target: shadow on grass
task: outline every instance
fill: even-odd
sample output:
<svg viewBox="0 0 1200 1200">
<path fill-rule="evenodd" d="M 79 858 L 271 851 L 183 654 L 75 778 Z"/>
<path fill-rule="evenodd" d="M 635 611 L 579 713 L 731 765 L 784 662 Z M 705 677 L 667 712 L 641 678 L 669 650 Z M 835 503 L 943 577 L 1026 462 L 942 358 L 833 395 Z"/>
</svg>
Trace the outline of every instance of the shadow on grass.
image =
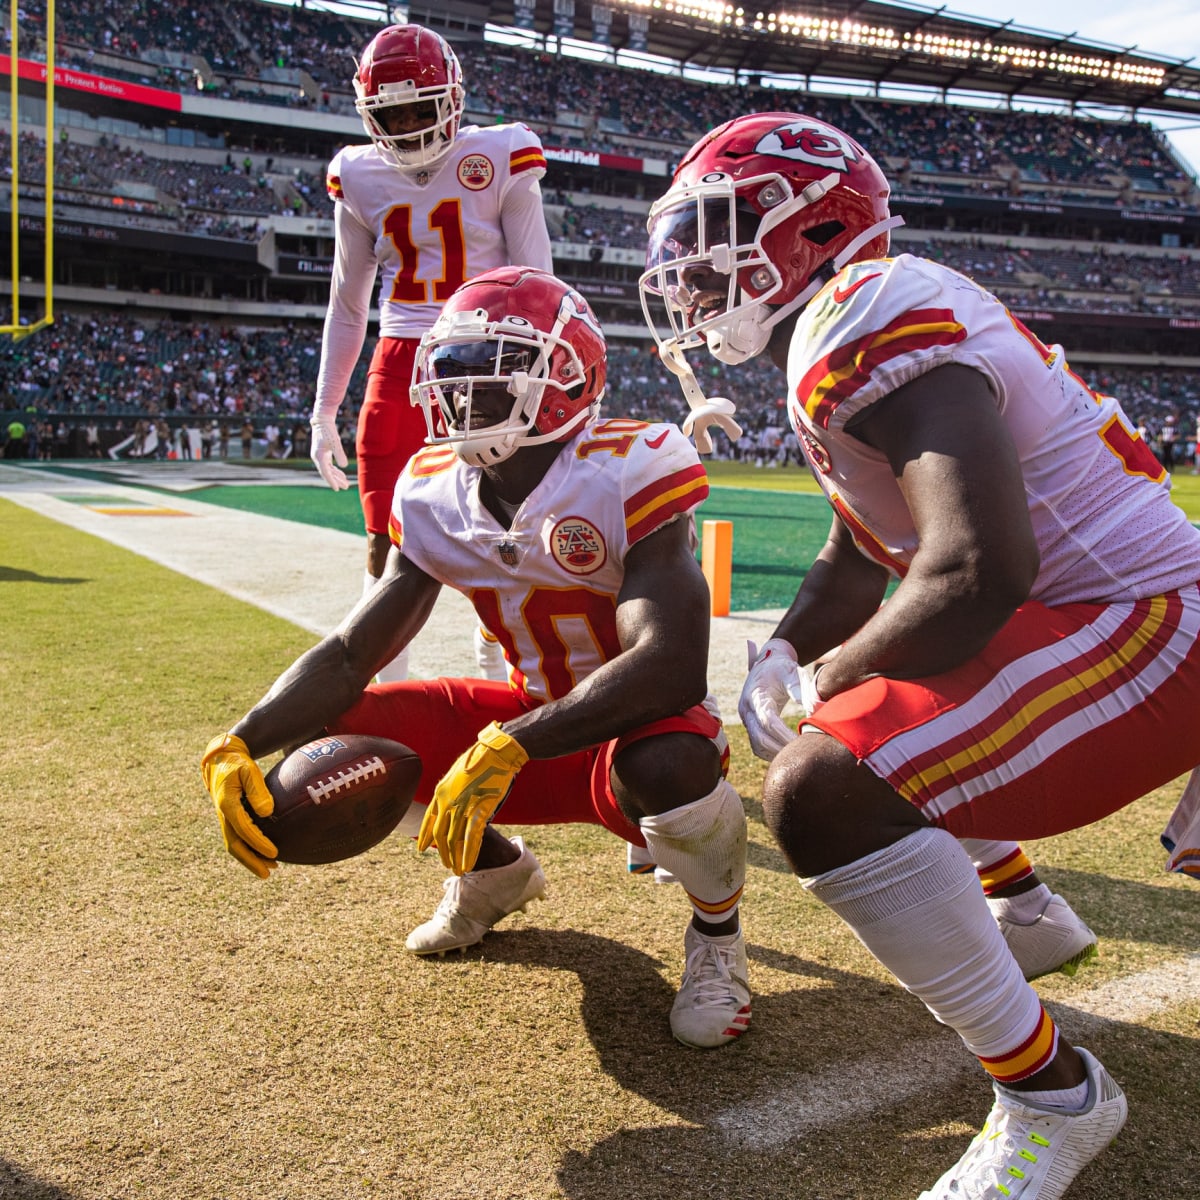
<svg viewBox="0 0 1200 1200">
<path fill-rule="evenodd" d="M 74 1200 L 74 1194 L 58 1187 L 33 1177 L 4 1159 L 0 1159 L 0 1196 L 7 1200 Z"/>
<path fill-rule="evenodd" d="M 619 1086 L 672 1116 L 661 1123 L 623 1129 L 593 1145 L 566 1150 L 556 1176 L 570 1200 L 607 1200 L 616 1193 L 656 1200 L 687 1196 L 771 1200 L 802 1194 L 825 1200 L 916 1196 L 960 1156 L 992 1100 L 986 1078 L 953 1032 L 936 1024 L 920 1002 L 890 981 L 760 945 L 750 946 L 752 978 L 775 979 L 755 998 L 753 1025 L 747 1036 L 717 1051 L 696 1051 L 672 1041 L 667 1020 L 675 989 L 655 958 L 607 937 L 572 931 L 530 929 L 488 937 L 482 959 L 572 972 L 582 985 L 581 1015 L 601 1070 Z M 1071 992 L 1088 992 L 1087 971 L 1063 985 L 1053 1008 L 1067 1037 L 1078 1037 L 1102 1059 L 1131 1095 L 1131 1122 L 1116 1146 L 1071 1189 L 1072 1200 L 1122 1195 L 1162 1198 L 1189 1195 L 1200 1163 L 1187 1081 L 1200 1075 L 1200 1040 L 1154 1029 L 1154 1019 L 1125 1021 L 1072 1009 Z M 1071 897 L 1103 937 L 1124 937 L 1174 950 L 1194 952 L 1200 915 L 1191 892 L 1054 868 L 1046 874 L 1053 887 Z"/>
<path fill-rule="evenodd" d="M 0 565 L 0 583 L 19 582 L 28 582 L 59 585 L 68 584 L 80 584 L 92 582 L 90 579 L 82 577 L 58 577 L 41 575 L 32 571 Z"/>
</svg>

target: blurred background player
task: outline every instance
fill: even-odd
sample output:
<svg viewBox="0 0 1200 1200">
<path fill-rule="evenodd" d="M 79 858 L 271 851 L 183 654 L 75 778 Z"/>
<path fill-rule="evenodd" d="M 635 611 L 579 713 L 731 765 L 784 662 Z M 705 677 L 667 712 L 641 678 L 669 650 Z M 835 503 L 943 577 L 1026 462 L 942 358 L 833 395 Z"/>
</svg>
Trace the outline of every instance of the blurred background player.
<svg viewBox="0 0 1200 1200">
<path fill-rule="evenodd" d="M 506 824 L 591 822 L 641 845 L 683 885 L 691 905 L 682 982 L 669 1018 L 673 1035 L 693 1047 L 715 1047 L 733 1040 L 750 1025 L 751 1001 L 739 905 L 745 881 L 746 821 L 740 795 L 724 777 L 729 750 L 706 679 L 710 620 L 708 590 L 696 556 L 694 511 L 708 494 L 707 475 L 694 449 L 674 425 L 598 417 L 608 367 L 605 338 L 583 296 L 546 272 L 507 266 L 461 286 L 420 346 L 414 394 L 424 410 L 430 441 L 408 464 L 396 488 L 391 517 L 393 547 L 383 579 L 334 632 L 295 663 L 229 734 L 216 736 L 204 755 L 204 773 L 231 854 L 265 878 L 276 850 L 245 814 L 243 792 L 261 815 L 272 809 L 256 759 L 324 730 L 391 736 L 416 750 L 424 763 L 420 791 L 400 831 L 417 834 L 419 850 L 434 844 L 452 872 L 435 914 L 407 938 L 413 954 L 440 954 L 477 943 L 499 920 L 545 892 L 542 867 L 520 838 L 508 840 L 488 822 L 503 802 Z M 412 641 L 445 584 L 463 592 L 504 650 L 512 669 L 505 681 L 453 678 L 370 683 L 379 666 Z"/>
<path fill-rule="evenodd" d="M 381 577 L 388 552 L 387 522 L 395 480 L 424 437 L 424 422 L 408 398 L 416 346 L 459 284 L 484 271 L 509 263 L 551 269 L 552 260 L 539 183 L 546 166 L 539 137 L 521 123 L 462 127 L 465 97 L 460 63 L 442 36 L 414 23 L 382 29 L 363 51 L 354 80 L 357 108 L 372 144 L 339 150 L 328 166 L 327 188 L 335 209 L 335 255 L 313 413 L 310 455 L 326 483 L 336 490 L 348 487 L 337 416 L 363 345 L 376 278 L 380 275 L 378 340 L 372 358 L 356 433 L 357 480 L 367 536 L 366 591 Z M 504 677 L 499 648 L 479 631 L 475 638 L 480 671 L 493 679 Z M 407 677 L 407 653 L 382 668 L 383 680 Z"/>
<path fill-rule="evenodd" d="M 1117 1135 L 1127 1115 L 1124 1093 L 1092 1055 L 1065 1042 L 1026 980 L 989 910 L 959 837 L 1043 837 L 1087 825 L 1194 767 L 1200 748 L 1200 534 L 1171 501 L 1164 471 L 1114 399 L 1091 390 L 1068 368 L 1062 348 L 1045 346 L 978 284 L 937 263 L 907 255 L 889 258 L 889 184 L 867 152 L 843 132 L 799 113 L 766 113 L 737 119 L 710 132 L 684 156 L 667 194 L 654 204 L 643 302 L 666 355 L 700 348 L 730 364 L 765 354 L 788 374 L 789 419 L 834 513 L 829 539 L 747 679 L 740 708 L 757 720 L 772 678 L 798 685 L 809 715 L 771 761 L 764 784 L 764 816 L 798 876 L 941 1021 L 956 1030 L 993 1079 L 995 1102 L 982 1133 L 922 1200 L 1001 1196 L 1051 1200 Z M 704 419 L 732 423 L 732 405 L 710 404 Z M 815 670 L 799 668 L 838 647 L 837 655 Z M 888 603 L 880 605 L 890 577 L 900 580 Z"/>
</svg>

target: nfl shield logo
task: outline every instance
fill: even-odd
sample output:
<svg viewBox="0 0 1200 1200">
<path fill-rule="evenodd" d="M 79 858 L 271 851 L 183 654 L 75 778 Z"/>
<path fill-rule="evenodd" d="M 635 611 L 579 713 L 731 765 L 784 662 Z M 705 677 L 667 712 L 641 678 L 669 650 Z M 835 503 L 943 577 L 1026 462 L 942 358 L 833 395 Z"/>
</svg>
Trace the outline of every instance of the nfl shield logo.
<svg viewBox="0 0 1200 1200">
<path fill-rule="evenodd" d="M 499 544 L 498 548 L 499 556 L 504 564 L 511 567 L 517 565 L 518 559 L 518 554 L 516 545 L 510 541 L 504 541 Z"/>
</svg>

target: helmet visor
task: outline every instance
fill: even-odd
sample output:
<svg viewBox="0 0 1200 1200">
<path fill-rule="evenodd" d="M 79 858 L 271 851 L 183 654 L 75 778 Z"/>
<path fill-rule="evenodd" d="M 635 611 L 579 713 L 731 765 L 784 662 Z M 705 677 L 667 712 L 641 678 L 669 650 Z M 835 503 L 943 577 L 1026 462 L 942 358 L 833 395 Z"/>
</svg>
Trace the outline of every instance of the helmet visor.
<svg viewBox="0 0 1200 1200">
<path fill-rule="evenodd" d="M 432 346 L 422 367 L 431 391 L 435 394 L 448 430 L 469 437 L 473 431 L 502 424 L 518 415 L 529 387 L 529 379 L 537 354 L 535 348 L 526 344 L 514 344 L 506 337 L 466 342 L 445 342 Z"/>
</svg>

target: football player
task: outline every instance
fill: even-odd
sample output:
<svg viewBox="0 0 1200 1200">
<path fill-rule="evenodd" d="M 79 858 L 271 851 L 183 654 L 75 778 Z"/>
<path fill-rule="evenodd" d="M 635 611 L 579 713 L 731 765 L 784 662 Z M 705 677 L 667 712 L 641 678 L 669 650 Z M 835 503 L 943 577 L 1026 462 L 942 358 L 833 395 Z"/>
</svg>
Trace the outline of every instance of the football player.
<svg viewBox="0 0 1200 1200">
<path fill-rule="evenodd" d="M 667 193 L 652 206 L 643 303 L 665 358 L 681 371 L 702 438 L 712 424 L 736 430 L 731 402 L 703 398 L 686 368 L 686 353 L 700 349 L 729 364 L 764 354 L 787 373 L 789 420 L 834 513 L 829 538 L 747 680 L 740 708 L 748 723 L 768 723 L 762 695 L 784 681 L 801 689 L 809 715 L 778 749 L 764 782 L 765 817 L 804 886 L 841 916 L 874 955 L 944 1023 L 954 1028 L 991 1077 L 996 1098 L 983 1132 L 924 1197 L 1060 1197 L 1076 1174 L 1115 1137 L 1126 1119 L 1126 1097 L 1095 1057 L 1061 1039 L 996 926 L 960 838 L 1043 837 L 1091 823 L 1179 776 L 1200 761 L 1200 534 L 1171 501 L 1164 472 L 1115 399 L 1092 391 L 1069 367 L 1061 347 L 1045 345 L 984 288 L 936 262 L 889 251 L 889 182 L 863 147 L 839 130 L 799 113 L 764 113 L 737 119 L 710 132 L 685 154 Z M 802 669 L 837 647 L 839 652 L 815 670 Z M 890 577 L 900 580 L 888 603 L 880 605 Z"/>
<path fill-rule="evenodd" d="M 203 769 L 231 854 L 264 878 L 273 866 L 274 848 L 240 806 L 243 791 L 262 814 L 272 806 L 255 759 L 305 740 L 315 731 L 368 733 L 404 741 L 423 761 L 422 783 L 409 817 L 421 850 L 435 843 L 451 875 L 433 918 L 412 932 L 406 946 L 417 955 L 476 944 L 497 921 L 545 892 L 543 869 L 519 837 L 508 841 L 489 822 L 502 802 L 506 824 L 593 822 L 642 847 L 683 885 L 690 902 L 683 980 L 669 1019 L 676 1038 L 697 1048 L 723 1045 L 747 1029 L 752 1009 L 738 908 L 745 880 L 746 822 L 740 796 L 724 777 L 729 751 L 706 679 L 709 615 L 707 588 L 695 555 L 694 511 L 708 493 L 705 469 L 676 426 L 598 416 L 606 375 L 606 341 L 583 296 L 547 272 L 507 266 L 459 287 L 420 344 L 413 398 L 423 411 L 429 442 L 407 464 L 396 489 L 389 522 L 393 544 L 384 578 L 336 630 L 283 674 L 262 702 L 206 750 Z M 466 595 L 509 663 L 506 681 L 449 678 L 370 684 L 379 666 L 405 647 L 422 626 L 443 584 Z"/>
<path fill-rule="evenodd" d="M 349 486 L 337 416 L 363 344 L 374 287 L 379 276 L 379 336 L 371 362 L 356 435 L 357 479 L 367 536 L 366 591 L 382 574 L 388 550 L 387 522 L 394 486 L 405 463 L 421 444 L 425 429 L 408 396 L 416 347 L 447 299 L 462 282 L 488 269 L 511 263 L 551 270 L 551 248 L 538 184 L 547 167 L 538 135 L 521 123 L 463 127 L 465 93 L 459 60 L 444 37 L 417 24 L 383 28 L 364 49 L 354 79 L 356 106 L 372 143 L 341 149 L 328 165 L 327 188 L 335 209 L 335 255 L 314 406 L 310 454 L 326 484 L 338 491 Z M 485 676 L 502 677 L 503 665 L 498 646 L 481 631 L 476 636 L 476 655 Z M 404 679 L 408 673 L 406 653 L 384 666 L 382 679 Z"/>
</svg>

